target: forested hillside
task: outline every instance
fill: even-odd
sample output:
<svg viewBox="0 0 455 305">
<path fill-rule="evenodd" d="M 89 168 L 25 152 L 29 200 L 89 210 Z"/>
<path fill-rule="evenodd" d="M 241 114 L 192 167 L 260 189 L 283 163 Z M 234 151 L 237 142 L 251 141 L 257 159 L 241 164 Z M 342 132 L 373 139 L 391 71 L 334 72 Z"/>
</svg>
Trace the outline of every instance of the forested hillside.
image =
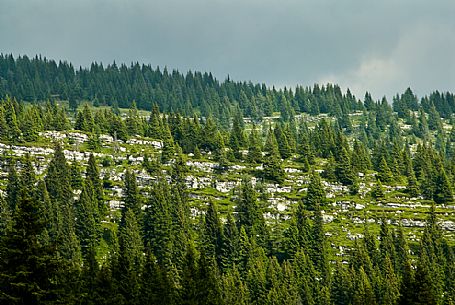
<svg viewBox="0 0 455 305">
<path fill-rule="evenodd" d="M 0 295 L 0 304 L 407 304 L 452 304 L 455 300 L 455 127 L 455 102 L 453 94 L 435 92 L 419 99 L 409 88 L 388 102 L 385 98 L 376 102 L 367 92 L 361 101 L 335 85 L 318 85 L 277 90 L 266 86 L 227 80 L 221 83 L 208 74 L 196 72 L 184 75 L 140 64 L 103 66 L 95 63 L 88 69 L 75 69 L 71 64 L 44 59 L 1 55 L 0 60 Z"/>
</svg>

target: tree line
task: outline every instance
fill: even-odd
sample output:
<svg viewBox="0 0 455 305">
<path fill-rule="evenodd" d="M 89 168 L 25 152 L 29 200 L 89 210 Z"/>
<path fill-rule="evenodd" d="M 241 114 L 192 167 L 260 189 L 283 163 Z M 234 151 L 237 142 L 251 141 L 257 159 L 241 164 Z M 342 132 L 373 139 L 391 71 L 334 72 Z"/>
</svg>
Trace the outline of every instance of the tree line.
<svg viewBox="0 0 455 305">
<path fill-rule="evenodd" d="M 71 108 L 75 108 L 80 101 L 91 101 L 96 105 L 108 105 L 129 108 L 134 100 L 140 109 L 150 110 L 155 102 L 164 112 L 178 112 L 190 116 L 197 111 L 203 116 L 213 115 L 218 118 L 229 118 L 236 107 L 240 108 L 243 115 L 257 119 L 281 111 L 289 114 L 293 112 L 324 113 L 343 113 L 357 110 L 361 105 L 350 92 L 344 95 L 339 87 L 331 85 L 323 86 L 316 85 L 312 88 L 299 87 L 293 92 L 287 89 L 281 90 L 269 88 L 264 84 L 254 84 L 250 82 L 235 82 L 228 78 L 222 82 L 215 79 L 211 73 L 189 72 L 184 75 L 176 70 L 170 71 L 135 62 L 128 66 L 124 64 L 118 65 L 115 62 L 104 67 L 103 64 L 94 62 L 87 68 L 76 69 L 72 64 L 65 61 L 58 62 L 39 56 L 31 58 L 24 56 L 14 57 L 10 54 L 0 54 L 0 99 L 8 96 L 27 101 L 44 101 L 52 98 L 56 98 L 69 101 Z"/>
<path fill-rule="evenodd" d="M 343 115 L 333 120 L 323 117 L 310 128 L 307 118 L 294 117 L 288 121 L 279 119 L 257 125 L 253 124 L 247 129 L 242 114 L 237 112 L 225 128 L 212 117 L 201 118 L 196 115 L 185 117 L 179 113 L 162 114 L 156 104 L 148 117 L 141 117 L 134 103 L 124 117 L 115 108 L 105 109 L 90 108 L 86 103 L 77 113 L 68 111 L 54 102 L 39 104 L 27 104 L 8 98 L 0 102 L 0 140 L 14 144 L 38 141 L 40 132 L 48 130 L 66 131 L 77 130 L 88 134 L 88 149 L 97 153 L 101 148 L 100 134 L 109 134 L 119 140 L 126 141 L 132 137 L 143 136 L 162 141 L 163 146 L 159 157 L 147 154 L 143 167 L 150 172 L 157 171 L 160 165 L 170 162 L 178 151 L 201 158 L 203 152 L 205 157 L 217 162 L 217 173 L 228 171 L 229 165 L 237 163 L 247 163 L 251 175 L 280 184 L 287 180 L 283 164 L 288 160 L 295 160 L 304 172 L 308 172 L 323 160 L 323 178 L 330 182 L 343 184 L 349 188 L 352 195 L 357 194 L 359 189 L 359 173 L 376 172 L 379 187 L 372 194 L 377 199 L 383 198 L 382 182 L 388 185 L 406 184 L 406 193 L 411 197 L 421 196 L 439 204 L 453 202 L 453 186 L 455 182 L 455 128 L 448 131 L 443 127 L 443 121 L 439 115 L 432 117 L 423 111 L 406 130 L 400 127 L 403 122 L 387 103 L 374 103 L 374 110 L 366 111 L 357 117 L 358 124 L 354 128 L 351 115 Z M 263 170 L 252 170 L 261 164 Z"/>
</svg>

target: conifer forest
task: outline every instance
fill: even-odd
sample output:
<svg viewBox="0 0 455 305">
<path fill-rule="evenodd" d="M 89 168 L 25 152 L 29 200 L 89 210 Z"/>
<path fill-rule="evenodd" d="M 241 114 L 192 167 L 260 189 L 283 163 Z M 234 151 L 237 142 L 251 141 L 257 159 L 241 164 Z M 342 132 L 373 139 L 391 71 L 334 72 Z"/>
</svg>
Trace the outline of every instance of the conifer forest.
<svg viewBox="0 0 455 305">
<path fill-rule="evenodd" d="M 390 99 L 374 100 L 370 93 L 358 97 L 334 84 L 277 88 L 263 84 L 226 79 L 222 82 L 209 73 L 172 71 L 140 63 L 104 65 L 95 61 L 87 67 L 75 68 L 71 63 L 38 56 L 32 57 L 0 54 L 0 304 L 200 304 L 405 305 L 409 304 L 448 305 L 455 303 L 455 99 L 454 93 L 434 91 L 418 97 L 410 87 Z"/>
</svg>

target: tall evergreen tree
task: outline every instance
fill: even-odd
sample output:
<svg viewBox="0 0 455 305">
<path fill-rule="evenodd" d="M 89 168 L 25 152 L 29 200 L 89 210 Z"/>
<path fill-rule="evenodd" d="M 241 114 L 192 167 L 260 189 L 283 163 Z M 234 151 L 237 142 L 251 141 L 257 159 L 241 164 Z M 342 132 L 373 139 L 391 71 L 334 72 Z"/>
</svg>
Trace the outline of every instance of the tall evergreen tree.
<svg viewBox="0 0 455 305">
<path fill-rule="evenodd" d="M 318 173 L 314 171 L 313 171 L 311 175 L 311 179 L 309 184 L 308 187 L 307 194 L 304 201 L 307 206 L 311 209 L 317 208 L 316 207 L 316 206 L 324 204 L 326 200 L 326 195 L 322 185 L 320 177 Z"/>
<path fill-rule="evenodd" d="M 86 171 L 86 176 L 93 186 L 94 193 L 96 202 L 95 203 L 95 212 L 97 213 L 96 220 L 99 221 L 102 216 L 106 215 L 107 211 L 107 207 L 104 201 L 104 194 L 103 187 L 98 166 L 95 158 L 93 154 L 90 154 Z"/>
<path fill-rule="evenodd" d="M 119 229 L 119 257 L 117 275 L 117 281 L 120 292 L 128 303 L 129 304 L 140 304 L 140 284 L 144 258 L 143 253 L 143 243 L 141 237 L 138 223 L 136 219 L 136 215 L 132 209 L 128 209 L 124 211 L 123 219 L 124 219 L 123 225 Z"/>
<path fill-rule="evenodd" d="M 12 219 L 12 228 L 7 233 L 1 241 L 0 252 L 2 258 L 0 261 L 0 302 L 3 304 L 36 304 L 56 301 L 56 286 L 54 281 L 57 270 L 57 266 L 55 258 L 55 249 L 46 238 L 45 233 L 46 223 L 42 203 L 26 196 L 17 203 L 17 207 Z"/>
<path fill-rule="evenodd" d="M 130 210 L 134 212 L 136 219 L 140 221 L 142 217 L 142 197 L 139 191 L 136 179 L 136 175 L 132 172 L 130 170 L 126 170 L 124 177 L 124 185 L 123 194 L 124 206 L 123 211 Z"/>
</svg>

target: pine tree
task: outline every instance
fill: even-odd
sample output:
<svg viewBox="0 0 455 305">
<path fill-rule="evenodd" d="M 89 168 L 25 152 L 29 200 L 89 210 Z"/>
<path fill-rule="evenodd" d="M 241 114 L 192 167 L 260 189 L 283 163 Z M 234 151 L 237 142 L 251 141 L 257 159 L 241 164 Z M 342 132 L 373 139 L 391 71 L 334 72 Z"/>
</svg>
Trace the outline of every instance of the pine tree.
<svg viewBox="0 0 455 305">
<path fill-rule="evenodd" d="M 1 241 L 0 253 L 2 258 L 0 262 L 0 302 L 3 304 L 37 304 L 55 300 L 55 291 L 56 287 L 54 281 L 57 267 L 55 259 L 55 249 L 43 239 L 45 235 L 46 222 L 44 218 L 44 211 L 41 203 L 28 197 L 24 197 L 17 203 L 17 207 L 12 220 L 12 228 Z"/>
<path fill-rule="evenodd" d="M 148 121 L 149 127 L 148 132 L 146 135 L 155 139 L 159 139 L 161 138 L 162 126 L 161 116 L 158 105 L 154 104 L 152 108 L 152 112 L 151 113 Z"/>
<path fill-rule="evenodd" d="M 352 165 L 355 173 L 361 172 L 364 173 L 372 167 L 370 156 L 368 150 L 362 142 L 355 140 L 353 146 L 351 160 Z"/>
<path fill-rule="evenodd" d="M 136 180 L 136 175 L 132 172 L 130 170 L 126 170 L 124 177 L 124 183 L 123 196 L 124 206 L 123 210 L 131 210 L 134 212 L 136 219 L 140 221 L 142 218 L 142 198 L 139 191 Z"/>
<path fill-rule="evenodd" d="M 21 185 L 20 178 L 17 173 L 14 165 L 10 163 L 8 171 L 8 183 L 6 189 L 6 201 L 11 212 L 14 212 L 20 196 Z"/>
<path fill-rule="evenodd" d="M 174 140 L 170 130 L 168 124 L 165 124 L 165 128 L 163 132 L 163 142 L 161 156 L 161 161 L 163 164 L 167 163 L 174 158 L 175 150 L 174 144 Z"/>
<path fill-rule="evenodd" d="M 198 256 L 197 252 L 193 243 L 190 243 L 187 247 L 185 258 L 185 262 L 181 277 L 182 287 L 181 298 L 182 304 L 198 304 L 198 296 L 200 288 L 198 285 Z"/>
<path fill-rule="evenodd" d="M 12 224 L 11 221 L 12 212 L 9 207 L 6 201 L 0 195 L 0 241 L 7 233 L 10 229 Z"/>
<path fill-rule="evenodd" d="M 374 198 L 377 200 L 381 200 L 385 198 L 385 194 L 383 188 L 383 186 L 380 179 L 378 179 L 376 183 L 376 184 L 372 190 L 371 194 L 373 198 Z"/>
<path fill-rule="evenodd" d="M 208 257 L 202 252 L 199 258 L 198 267 L 198 271 L 196 275 L 197 285 L 197 299 L 199 304 L 220 304 L 222 296 L 220 282 L 220 277 L 216 263 L 214 257 Z"/>
<path fill-rule="evenodd" d="M 248 150 L 247 161 L 254 164 L 257 163 L 261 163 L 262 159 L 262 152 L 261 148 L 262 144 L 258 134 L 257 133 L 256 129 L 253 127 L 249 137 L 249 145 Z"/>
<path fill-rule="evenodd" d="M 242 115 L 239 108 L 238 110 L 237 108 L 237 112 L 233 119 L 233 123 L 232 128 L 230 132 L 229 143 L 230 148 L 232 149 L 236 158 L 241 158 L 239 150 L 242 147 L 244 147 L 246 140 L 245 141 L 244 128 L 244 124 Z"/>
<path fill-rule="evenodd" d="M 384 261 L 383 269 L 381 271 L 380 292 L 379 303 L 384 305 L 388 304 L 392 305 L 397 304 L 398 300 L 400 296 L 399 283 L 399 279 L 394 270 L 390 257 L 386 254 Z"/>
<path fill-rule="evenodd" d="M 79 200 L 76 204 L 76 230 L 81 246 L 83 257 L 87 259 L 97 245 L 98 230 L 97 214 L 96 199 L 94 195 L 93 185 L 90 179 L 86 179 L 83 185 L 82 191 Z"/>
<path fill-rule="evenodd" d="M 284 134 L 283 128 L 281 124 L 277 124 L 275 127 L 274 132 L 278 147 L 279 152 L 282 159 L 286 159 L 290 157 L 292 154 L 291 148 L 288 140 L 285 133 Z"/>
<path fill-rule="evenodd" d="M 321 205 L 325 203 L 326 199 L 326 195 L 322 185 L 320 177 L 318 173 L 313 171 L 311 175 L 311 179 L 309 184 L 308 187 L 307 194 L 305 198 L 305 203 L 310 209 L 314 209 L 317 205 Z"/>
<path fill-rule="evenodd" d="M 331 287 L 331 298 L 334 305 L 349 305 L 352 298 L 351 293 L 353 289 L 352 286 L 352 279 L 348 271 L 338 260 L 335 269 L 334 267 L 334 272 L 333 279 Z"/>
<path fill-rule="evenodd" d="M 278 149 L 278 145 L 274 133 L 270 128 L 266 145 L 267 154 L 264 160 L 263 167 L 263 177 L 268 180 L 276 182 L 280 184 L 284 182 L 285 177 L 285 173 L 280 160 Z"/>
<path fill-rule="evenodd" d="M 9 130 L 7 121 L 6 120 L 5 113 L 2 106 L 0 104 L 0 139 L 4 141 L 8 140 L 8 134 Z"/>
<path fill-rule="evenodd" d="M 420 191 L 416 177 L 414 171 L 412 167 L 411 166 L 409 172 L 408 176 L 408 180 L 406 188 L 406 193 L 407 191 L 409 195 L 413 197 L 417 197 L 420 193 Z"/>
<path fill-rule="evenodd" d="M 17 119 L 15 108 L 12 104 L 11 100 L 9 100 L 9 107 L 7 107 L 5 113 L 5 117 L 8 128 L 8 140 L 14 143 L 21 141 L 22 135 L 21 131 L 18 124 Z"/>
<path fill-rule="evenodd" d="M 430 265 L 429 259 L 424 250 L 421 254 L 417 263 L 417 268 L 415 273 L 414 292 L 412 304 L 426 304 L 430 305 L 434 304 L 438 304 L 438 299 L 435 293 L 432 282 L 431 273 L 429 269 Z"/>
<path fill-rule="evenodd" d="M 238 261 L 239 241 L 239 232 L 235 223 L 235 220 L 230 212 L 227 216 L 226 222 L 223 227 L 222 253 L 222 261 L 221 266 L 223 270 L 228 270 L 234 267 L 235 263 Z"/>
<path fill-rule="evenodd" d="M 291 220 L 291 222 L 289 226 L 286 230 L 285 229 L 283 234 L 284 240 L 283 247 L 285 251 L 285 252 L 289 258 L 294 256 L 296 252 L 300 249 L 301 245 L 300 246 L 299 233 L 300 233 L 298 229 L 297 224 L 295 217 Z"/>
<path fill-rule="evenodd" d="M 430 130 L 442 130 L 442 124 L 441 117 L 437 111 L 434 105 L 431 105 L 431 106 L 428 113 L 429 116 L 428 121 L 428 126 Z"/>
<path fill-rule="evenodd" d="M 452 188 L 448 178 L 443 167 L 441 165 L 440 168 L 435 179 L 434 185 L 435 187 L 433 196 L 433 200 L 438 204 L 443 204 L 454 201 Z"/>
<path fill-rule="evenodd" d="M 117 275 L 117 281 L 120 293 L 123 295 L 124 299 L 128 301 L 129 304 L 140 304 L 140 285 L 143 263 L 143 243 L 141 237 L 138 223 L 134 211 L 131 209 L 127 209 L 123 214 L 124 221 L 122 225 L 119 229 L 119 245 L 120 245 Z"/>
<path fill-rule="evenodd" d="M 277 155 L 272 155 L 268 157 L 267 157 L 263 164 L 263 177 L 266 179 L 279 184 L 283 183 L 285 180 L 286 175 L 283 167 L 281 161 Z"/>
<path fill-rule="evenodd" d="M 352 303 L 354 305 L 373 304 L 377 304 L 375 297 L 372 285 L 362 266 L 359 271 L 354 278 L 355 282 L 355 286 L 353 298 Z"/>
<path fill-rule="evenodd" d="M 393 180 L 393 176 L 391 171 L 388 165 L 386 160 L 383 156 L 379 164 L 378 173 L 378 179 L 384 182 L 388 183 L 392 181 Z"/>
<path fill-rule="evenodd" d="M 104 194 L 102 182 L 100 178 L 100 174 L 98 166 L 95 158 L 93 154 L 90 154 L 86 171 L 86 175 L 87 179 L 91 181 L 92 184 L 96 202 L 95 207 L 94 207 L 97 214 L 95 216 L 97 221 L 100 221 L 101 217 L 107 214 L 107 206 L 104 201 Z"/>
<path fill-rule="evenodd" d="M 219 218 L 217 209 L 215 204 L 211 200 L 208 205 L 207 211 L 204 218 L 204 231 L 203 242 L 204 254 L 208 256 L 216 259 L 219 266 L 222 261 L 222 243 L 224 238 L 223 235 L 221 223 Z"/>
<path fill-rule="evenodd" d="M 314 222 L 312 230 L 312 252 L 310 252 L 310 256 L 313 262 L 315 269 L 318 271 L 322 278 L 322 282 L 325 284 L 330 284 L 330 270 L 328 256 L 328 248 L 326 242 L 325 236 L 325 232 L 323 226 L 323 220 L 320 208 L 318 204 L 316 204 L 315 209 L 314 218 Z"/>
<path fill-rule="evenodd" d="M 251 243 L 244 226 L 241 226 L 239 230 L 238 254 L 238 267 L 242 274 L 245 274 L 247 270 L 247 264 L 251 254 L 251 250 L 252 246 Z"/>
<path fill-rule="evenodd" d="M 226 304 L 241 305 L 245 305 L 250 304 L 248 288 L 242 280 L 239 272 L 235 266 L 232 270 L 222 276 L 222 295 L 223 303 Z"/>
<path fill-rule="evenodd" d="M 48 166 L 47 170 L 47 174 L 45 178 L 46 185 L 48 189 L 49 196 L 53 201 L 57 202 L 59 206 L 68 204 L 73 202 L 73 198 L 71 186 L 71 179 L 70 170 L 64 155 L 63 150 L 61 146 L 57 144 L 55 148 L 54 155 Z"/>
<path fill-rule="evenodd" d="M 72 162 L 71 163 L 70 169 L 71 181 L 71 187 L 76 190 L 81 189 L 83 180 L 82 177 L 81 170 L 79 164 L 79 162 L 74 158 Z"/>
<path fill-rule="evenodd" d="M 145 260 L 143 271 L 141 279 L 141 283 L 140 304 L 156 304 L 160 303 L 167 304 L 172 304 L 172 294 L 170 290 L 173 288 L 169 285 L 167 276 L 164 270 L 157 264 L 156 259 L 150 251 L 146 251 Z"/>
<path fill-rule="evenodd" d="M 197 145 L 196 145 L 194 149 L 194 159 L 198 160 L 202 158 L 202 155 Z"/>
<path fill-rule="evenodd" d="M 298 144 L 297 151 L 300 156 L 300 160 L 302 160 L 302 158 L 306 158 L 310 164 L 314 163 L 315 154 L 313 149 L 311 145 L 310 146 L 310 141 L 307 133 L 303 133 L 305 134 L 300 135 L 300 144 Z"/>
<path fill-rule="evenodd" d="M 162 180 L 158 180 L 157 184 L 153 185 L 151 192 L 145 211 L 144 220 L 144 232 L 143 234 L 146 247 L 150 248 L 152 253 L 157 259 L 160 264 L 165 264 L 169 258 L 172 246 L 172 217 L 169 204 L 169 190 L 166 182 Z"/>
<path fill-rule="evenodd" d="M 257 195 L 252 185 L 250 180 L 244 179 L 241 184 L 237 200 L 236 213 L 237 211 L 237 223 L 239 228 L 243 226 L 250 239 L 254 236 L 257 240 L 265 237 L 263 236 L 257 236 L 263 232 L 264 224 L 264 220 L 257 201 Z"/>
<path fill-rule="evenodd" d="M 33 108 L 27 108 L 27 109 L 24 114 L 20 121 L 20 128 L 23 134 L 24 140 L 28 142 L 33 142 L 37 140 L 39 135 L 39 129 L 40 119 L 36 112 L 35 112 Z"/>
<path fill-rule="evenodd" d="M 308 255 L 301 249 L 297 252 L 293 261 L 293 269 L 295 273 L 295 277 L 296 283 L 299 288 L 299 292 L 300 298 L 302 303 L 308 305 L 316 305 L 316 295 L 318 286 L 315 280 L 317 274 L 311 261 Z"/>
<path fill-rule="evenodd" d="M 336 162 L 332 154 L 330 154 L 324 167 L 324 171 L 322 174 L 323 177 L 327 180 L 331 182 L 335 182 L 337 181 L 336 170 Z"/>
<path fill-rule="evenodd" d="M 413 287 L 414 277 L 414 273 L 411 264 L 409 256 L 409 248 L 406 241 L 401 225 L 398 227 L 397 234 L 394 236 L 395 240 L 395 245 L 397 260 L 396 266 L 397 274 L 401 276 L 400 287 L 400 293 L 399 304 L 407 305 L 412 303 L 412 297 L 414 293 Z"/>
<path fill-rule="evenodd" d="M 338 156 L 338 160 L 336 164 L 335 170 L 335 174 L 339 182 L 340 182 L 344 185 L 353 185 L 355 182 L 356 177 L 352 169 L 350 158 L 348 153 L 344 146 L 341 150 L 341 154 Z"/>
<path fill-rule="evenodd" d="M 133 101 L 128 112 L 128 117 L 127 115 L 126 121 L 127 131 L 130 136 L 134 136 L 142 134 L 141 125 L 141 124 L 138 112 L 135 101 Z"/>
<path fill-rule="evenodd" d="M 266 273 L 268 260 L 262 248 L 254 247 L 253 245 L 253 253 L 248 262 L 247 268 L 247 272 L 245 280 L 248 287 L 251 300 L 251 303 L 256 304 L 261 304 L 266 300 L 267 296 L 267 275 Z"/>
</svg>

